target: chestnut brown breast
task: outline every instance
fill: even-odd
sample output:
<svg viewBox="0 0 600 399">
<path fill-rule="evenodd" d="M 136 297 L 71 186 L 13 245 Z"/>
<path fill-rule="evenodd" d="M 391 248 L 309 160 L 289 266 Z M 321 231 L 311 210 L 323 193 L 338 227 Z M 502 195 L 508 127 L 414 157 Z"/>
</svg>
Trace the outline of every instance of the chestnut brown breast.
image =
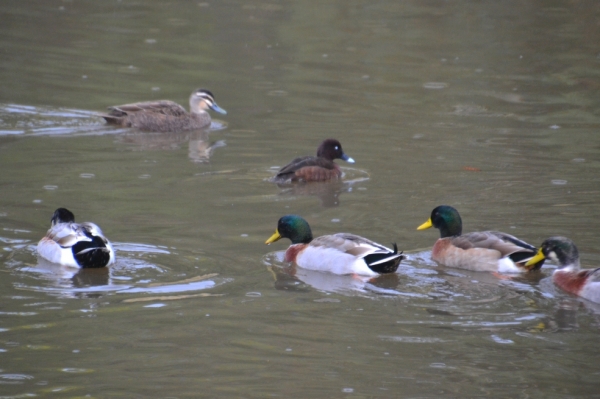
<svg viewBox="0 0 600 399">
<path fill-rule="evenodd" d="M 338 179 L 340 178 L 342 174 L 340 168 L 333 161 L 320 157 L 308 156 L 294 159 L 292 162 L 282 168 L 275 177 L 274 181 L 279 183 L 301 181 L 311 182 L 312 181 L 324 181 Z"/>
</svg>

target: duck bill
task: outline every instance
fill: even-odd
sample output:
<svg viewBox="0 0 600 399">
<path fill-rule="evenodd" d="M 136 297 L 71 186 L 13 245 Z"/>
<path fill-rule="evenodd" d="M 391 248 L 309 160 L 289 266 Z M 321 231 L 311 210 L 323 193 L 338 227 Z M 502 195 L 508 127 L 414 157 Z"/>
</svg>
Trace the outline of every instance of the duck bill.
<svg viewBox="0 0 600 399">
<path fill-rule="evenodd" d="M 347 154 L 343 153 L 345 154 L 342 154 L 341 159 L 349 163 L 355 163 L 355 160 L 347 155 Z"/>
<path fill-rule="evenodd" d="M 545 259 L 545 255 L 543 253 L 542 249 L 540 248 L 536 254 L 535 256 L 528 260 L 525 264 L 526 267 L 529 266 L 533 265 Z"/>
<path fill-rule="evenodd" d="M 268 245 L 270 244 L 277 241 L 282 238 L 277 229 L 274 234 L 264 243 Z"/>
<path fill-rule="evenodd" d="M 417 230 L 424 230 L 433 227 L 433 225 L 430 217 L 426 222 L 417 227 Z"/>
<path fill-rule="evenodd" d="M 223 114 L 227 114 L 227 111 L 218 106 L 216 103 L 213 103 L 209 105 L 210 109 L 211 109 L 216 112 Z"/>
</svg>

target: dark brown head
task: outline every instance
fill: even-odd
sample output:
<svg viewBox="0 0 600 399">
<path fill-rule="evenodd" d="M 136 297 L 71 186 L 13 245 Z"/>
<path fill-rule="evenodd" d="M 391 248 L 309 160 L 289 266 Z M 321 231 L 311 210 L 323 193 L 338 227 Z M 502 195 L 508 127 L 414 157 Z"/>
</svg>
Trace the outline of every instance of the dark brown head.
<svg viewBox="0 0 600 399">
<path fill-rule="evenodd" d="M 353 159 L 344 153 L 341 144 L 338 140 L 334 139 L 325 139 L 320 145 L 317 151 L 317 157 L 325 158 L 332 161 L 335 159 L 341 159 L 347 162 L 352 163 L 356 163 Z"/>
</svg>

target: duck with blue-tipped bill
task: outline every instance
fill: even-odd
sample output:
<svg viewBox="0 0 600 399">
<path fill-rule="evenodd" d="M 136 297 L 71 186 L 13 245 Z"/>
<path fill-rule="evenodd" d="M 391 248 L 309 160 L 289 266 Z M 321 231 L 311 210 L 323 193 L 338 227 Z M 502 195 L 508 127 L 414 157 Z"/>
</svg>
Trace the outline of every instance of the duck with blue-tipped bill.
<svg viewBox="0 0 600 399">
<path fill-rule="evenodd" d="M 462 220 L 457 210 L 450 206 L 443 205 L 434 208 L 428 220 L 416 229 L 422 230 L 434 227 L 440 230 L 440 239 L 437 240 L 432 249 L 432 259 L 440 265 L 477 271 L 483 271 L 503 273 L 521 273 L 540 269 L 543 263 L 543 259 L 531 264 L 526 264 L 536 253 L 535 247 L 509 234 L 495 231 L 485 231 L 462 234 Z"/>
<path fill-rule="evenodd" d="M 307 156 L 295 158 L 288 164 L 280 169 L 276 176 L 273 178 L 273 182 L 280 183 L 297 182 L 302 181 L 307 182 L 336 180 L 342 177 L 342 172 L 338 165 L 334 162 L 334 159 L 341 159 L 349 163 L 355 163 L 354 159 L 345 154 L 339 141 L 335 139 L 326 139 L 320 145 L 317 150 L 317 156 Z"/>
<path fill-rule="evenodd" d="M 282 238 L 287 238 L 291 240 L 292 244 L 286 251 L 284 259 L 306 269 L 333 273 L 342 275 L 353 274 L 368 276 L 376 276 L 382 274 L 394 273 L 404 257 L 395 244 L 393 250 L 360 236 L 347 233 L 340 233 L 322 236 L 313 239 L 312 232 L 308 223 L 301 217 L 297 215 L 286 215 L 279 219 L 276 231 L 265 243 L 270 244 Z"/>
<path fill-rule="evenodd" d="M 108 107 L 109 113 L 100 115 L 109 124 L 140 129 L 145 131 L 162 132 L 174 132 L 203 129 L 211 124 L 211 118 L 207 110 L 209 109 L 222 114 L 227 114 L 225 110 L 219 107 L 215 101 L 214 96 L 210 91 L 203 89 L 196 89 L 189 97 L 190 112 L 186 111 L 184 107 L 172 101 L 164 100 L 141 102 Z"/>
<path fill-rule="evenodd" d="M 115 260 L 115 254 L 111 244 L 104 236 L 100 228 L 95 224 L 90 222 L 76 223 L 73 213 L 64 208 L 58 208 L 51 219 L 51 227 L 38 244 L 37 251 L 39 256 L 53 263 L 78 268 L 100 268 L 113 264 Z"/>
</svg>

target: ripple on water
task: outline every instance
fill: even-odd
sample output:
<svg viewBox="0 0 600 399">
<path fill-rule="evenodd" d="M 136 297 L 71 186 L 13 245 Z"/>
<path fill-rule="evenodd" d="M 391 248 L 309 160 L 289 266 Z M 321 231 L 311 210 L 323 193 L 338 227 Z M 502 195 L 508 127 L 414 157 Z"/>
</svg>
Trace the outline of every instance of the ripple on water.
<svg viewBox="0 0 600 399">
<path fill-rule="evenodd" d="M 34 377 L 30 375 L 22 374 L 0 374 L 0 385 L 15 384 L 22 384 L 23 382 L 24 381 L 33 379 Z"/>
<path fill-rule="evenodd" d="M 434 337 L 426 337 L 404 336 L 379 336 L 378 338 L 383 341 L 393 342 L 412 343 L 440 343 L 451 342 L 451 341 L 438 338 Z"/>
<path fill-rule="evenodd" d="M 304 291 L 309 287 L 318 291 L 354 296 L 358 295 L 370 297 L 415 298 L 428 299 L 426 289 L 422 289 L 415 284 L 408 283 L 402 278 L 407 277 L 400 272 L 376 277 L 352 275 L 342 275 L 305 269 L 293 266 L 284 261 L 285 251 L 276 251 L 263 256 L 263 262 L 274 274 L 276 278 L 275 287 L 280 289 Z"/>
<path fill-rule="evenodd" d="M 524 278 L 501 279 L 490 273 L 478 272 L 440 267 L 431 261 L 431 250 L 408 252 L 406 258 L 393 276 L 384 276 L 380 279 L 366 279 L 305 270 L 288 264 L 283 261 L 284 251 L 276 251 L 263 256 L 263 263 L 273 271 L 276 278 L 275 289 L 304 291 L 313 290 L 350 296 L 358 296 L 401 301 L 414 308 L 417 314 L 414 319 L 403 319 L 396 322 L 401 325 L 429 325 L 452 330 L 493 330 L 498 332 L 496 342 L 506 344 L 511 342 L 499 332 L 528 331 L 535 328 L 545 318 L 544 314 L 533 310 L 525 314 L 514 309 L 522 309 L 523 301 L 537 302 L 547 300 L 536 283 Z M 443 342 L 437 338 L 430 342 L 429 337 L 399 336 L 381 336 L 381 339 L 397 342 L 418 343 Z"/>
<path fill-rule="evenodd" d="M 162 303 L 154 303 L 156 304 L 151 304 L 143 306 L 146 308 L 159 308 L 167 306 L 166 304 Z"/>
<path fill-rule="evenodd" d="M 30 135 L 69 136 L 98 135 L 119 133 L 123 131 L 122 129 L 107 129 L 95 112 L 81 110 L 51 107 L 44 107 L 13 104 L 0 104 L 0 136 L 5 135 Z"/>
<path fill-rule="evenodd" d="M 423 84 L 423 87 L 427 89 L 431 89 L 436 90 L 443 89 L 448 87 L 448 84 L 443 82 L 427 82 Z"/>
<path fill-rule="evenodd" d="M 280 190 L 278 194 L 271 196 L 272 200 L 278 202 L 282 200 L 293 200 L 298 197 L 309 196 L 318 198 L 322 207 L 335 207 L 339 205 L 341 193 L 349 193 L 355 190 L 365 190 L 367 188 L 362 185 L 370 179 L 369 173 L 363 170 L 355 168 L 342 167 L 343 175 L 342 180 L 322 182 L 277 183 L 273 180 L 280 167 L 271 167 L 267 170 L 271 177 L 266 178 L 262 177 L 265 181 L 276 184 Z M 260 196 L 261 203 L 265 201 L 265 195 Z M 257 171 L 257 173 L 264 177 L 264 171 Z"/>
<path fill-rule="evenodd" d="M 112 293 L 133 294 L 171 294 L 185 292 L 204 291 L 232 281 L 232 279 L 221 277 L 217 274 L 193 275 L 178 281 L 163 281 L 170 275 L 167 268 L 158 263 L 163 261 L 170 262 L 169 258 L 173 256 L 171 248 L 137 243 L 117 243 L 113 244 L 117 254 L 116 262 L 112 267 L 96 269 L 79 269 L 53 264 L 41 258 L 37 258 L 37 264 L 31 265 L 31 258 L 35 257 L 36 245 L 23 246 L 11 243 L 9 249 L 13 254 L 10 270 L 23 274 L 17 284 L 20 289 L 41 292 L 62 298 L 97 297 L 99 295 Z M 61 309 L 65 304 L 56 302 L 50 308 L 46 302 L 35 302 L 44 309 L 52 308 Z M 35 315 L 35 312 L 10 312 L 14 315 Z"/>
<path fill-rule="evenodd" d="M 216 287 L 219 283 L 214 279 L 204 281 L 184 283 L 180 284 L 172 284 L 166 283 L 159 285 L 155 285 L 144 287 L 133 287 L 118 291 L 119 294 L 132 294 L 136 293 L 155 294 L 168 294 L 192 291 L 198 291 Z M 232 280 L 228 279 L 218 279 L 223 283 Z"/>
<path fill-rule="evenodd" d="M 62 368 L 61 371 L 68 373 L 90 373 L 94 371 L 92 369 L 80 368 Z"/>
<path fill-rule="evenodd" d="M 501 344 L 514 344 L 514 341 L 509 339 L 504 339 L 500 337 L 497 335 L 491 335 L 491 339 L 495 342 Z"/>
</svg>

